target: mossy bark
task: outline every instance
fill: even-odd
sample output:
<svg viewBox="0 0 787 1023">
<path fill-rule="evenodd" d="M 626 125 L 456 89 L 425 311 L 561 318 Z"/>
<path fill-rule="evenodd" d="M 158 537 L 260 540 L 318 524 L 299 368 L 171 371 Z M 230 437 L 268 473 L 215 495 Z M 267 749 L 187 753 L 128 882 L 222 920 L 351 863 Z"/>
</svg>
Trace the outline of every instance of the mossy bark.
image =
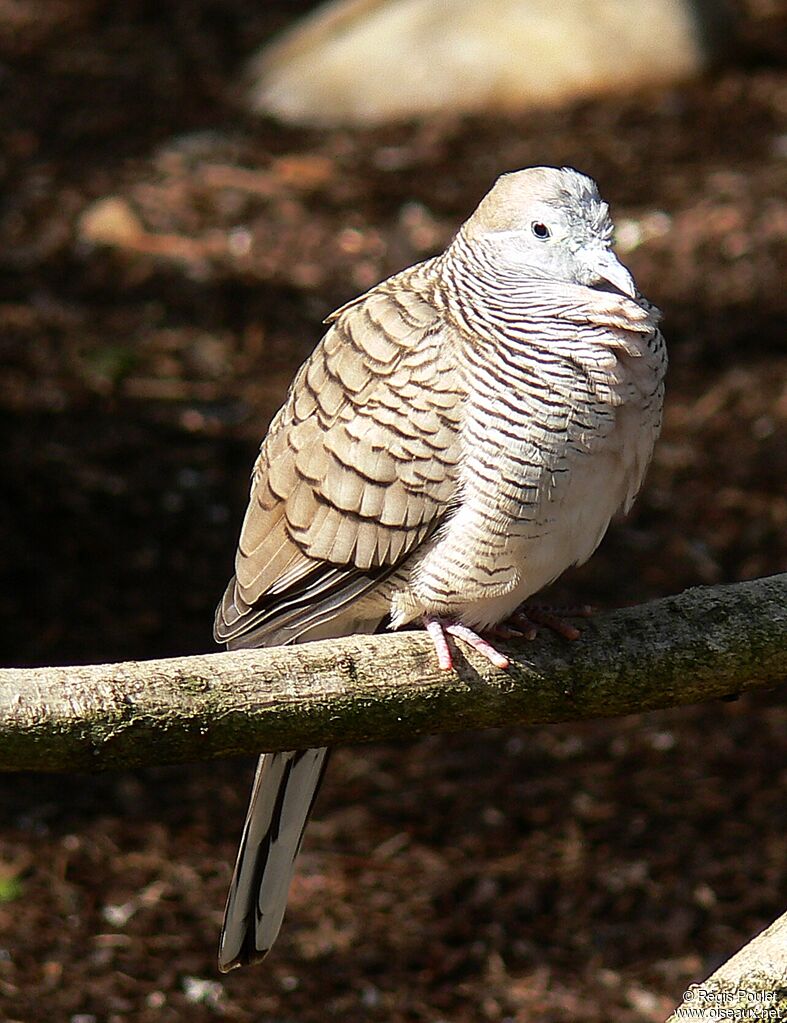
<svg viewBox="0 0 787 1023">
<path fill-rule="evenodd" d="M 513 661 L 508 672 L 499 671 L 461 644 L 456 649 L 456 672 L 438 671 L 430 641 L 422 632 L 355 637 L 296 646 L 117 664 L 0 670 L 0 770 L 91 771 L 151 764 L 206 760 L 244 753 L 411 737 L 418 734 L 516 724 L 537 724 L 612 716 L 709 700 L 780 683 L 787 678 L 787 574 L 728 586 L 694 589 L 644 605 L 599 615 L 583 625 L 583 638 L 574 644 L 546 634 L 534 641 L 503 644 Z"/>
</svg>

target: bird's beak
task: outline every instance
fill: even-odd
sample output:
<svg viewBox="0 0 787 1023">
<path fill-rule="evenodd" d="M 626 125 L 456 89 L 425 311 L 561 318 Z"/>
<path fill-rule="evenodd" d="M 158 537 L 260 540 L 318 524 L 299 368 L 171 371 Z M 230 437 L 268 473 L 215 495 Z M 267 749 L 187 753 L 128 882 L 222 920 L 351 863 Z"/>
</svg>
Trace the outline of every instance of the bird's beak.
<svg viewBox="0 0 787 1023">
<path fill-rule="evenodd" d="M 627 269 L 610 249 L 593 250 L 587 262 L 587 268 L 591 276 L 595 278 L 594 283 L 601 281 L 607 282 L 621 292 L 632 298 L 636 298 L 637 292 L 633 278 Z"/>
</svg>

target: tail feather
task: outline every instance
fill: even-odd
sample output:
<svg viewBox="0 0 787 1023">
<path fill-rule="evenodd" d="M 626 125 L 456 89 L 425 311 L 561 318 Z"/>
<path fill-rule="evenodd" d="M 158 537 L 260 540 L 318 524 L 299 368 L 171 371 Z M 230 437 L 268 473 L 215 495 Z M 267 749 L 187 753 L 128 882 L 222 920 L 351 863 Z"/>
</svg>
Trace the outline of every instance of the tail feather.
<svg viewBox="0 0 787 1023">
<path fill-rule="evenodd" d="M 329 750 L 325 747 L 302 751 L 279 752 L 260 756 L 227 901 L 219 946 L 219 969 L 223 972 L 262 960 L 275 942 L 283 920 L 295 862 L 309 817 L 326 768 Z M 294 642 L 373 632 L 379 623 L 377 619 L 357 618 L 357 608 L 299 637 Z M 256 640 L 253 634 L 234 638 L 227 646 L 232 649 L 255 645 Z"/>
<path fill-rule="evenodd" d="M 282 923 L 295 863 L 305 828 L 326 767 L 328 750 L 320 748 L 263 755 L 259 761 L 226 907 L 219 947 L 219 968 L 223 972 L 263 959 L 274 943 Z"/>
</svg>

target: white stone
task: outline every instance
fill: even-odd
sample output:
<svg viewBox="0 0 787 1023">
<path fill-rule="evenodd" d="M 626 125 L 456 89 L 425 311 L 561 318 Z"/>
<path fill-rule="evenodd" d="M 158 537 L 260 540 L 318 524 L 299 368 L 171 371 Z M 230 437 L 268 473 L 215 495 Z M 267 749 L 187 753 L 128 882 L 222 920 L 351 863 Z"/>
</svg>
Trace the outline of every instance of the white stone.
<svg viewBox="0 0 787 1023">
<path fill-rule="evenodd" d="M 335 0 L 322 6 L 264 48 L 251 65 L 250 104 L 254 110 L 296 123 L 367 125 L 410 118 L 432 112 L 504 111 L 564 102 L 589 95 L 675 81 L 694 75 L 705 67 L 709 58 L 703 39 L 723 35 L 727 27 L 726 4 L 694 0 L 464 0 Z"/>
</svg>

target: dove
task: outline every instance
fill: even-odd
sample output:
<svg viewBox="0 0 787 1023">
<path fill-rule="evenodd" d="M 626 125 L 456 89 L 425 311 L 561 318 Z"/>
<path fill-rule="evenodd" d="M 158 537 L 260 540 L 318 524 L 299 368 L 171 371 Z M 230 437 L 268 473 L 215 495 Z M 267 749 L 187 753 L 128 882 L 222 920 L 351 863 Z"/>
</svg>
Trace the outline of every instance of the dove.
<svg viewBox="0 0 787 1023">
<path fill-rule="evenodd" d="M 657 309 L 644 298 L 614 251 L 610 212 L 592 179 L 571 168 L 535 167 L 501 175 L 442 254 L 397 273 L 328 316 L 325 336 L 298 372 L 260 447 L 230 583 L 216 612 L 214 638 L 231 649 L 287 644 L 421 624 L 432 637 L 438 666 L 451 671 L 453 640 L 473 647 L 503 671 L 509 660 L 490 641 L 490 632 L 566 569 L 590 558 L 617 510 L 628 510 L 640 488 L 660 429 L 667 357 Z M 330 751 L 324 748 L 263 754 L 259 762 L 225 913 L 218 965 L 223 972 L 264 958 L 280 932 L 296 858 Z"/>
</svg>

